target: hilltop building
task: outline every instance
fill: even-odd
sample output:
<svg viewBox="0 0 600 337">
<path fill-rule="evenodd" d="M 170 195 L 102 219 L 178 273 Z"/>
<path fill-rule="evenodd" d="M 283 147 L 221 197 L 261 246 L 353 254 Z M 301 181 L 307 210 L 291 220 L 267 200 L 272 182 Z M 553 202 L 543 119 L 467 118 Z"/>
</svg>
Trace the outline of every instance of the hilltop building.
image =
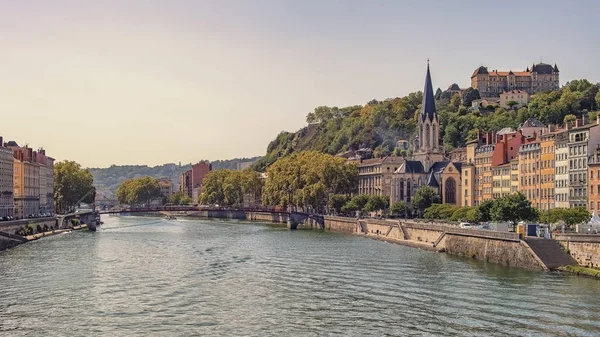
<svg viewBox="0 0 600 337">
<path fill-rule="evenodd" d="M 503 71 L 493 70 L 489 71 L 487 67 L 481 66 L 475 69 L 471 77 L 471 87 L 478 89 L 481 97 L 498 97 L 501 93 L 516 90 L 524 91 L 530 94 L 555 90 L 559 89 L 559 70 L 556 64 L 553 66 L 543 63 L 538 63 L 526 68 L 524 71 Z"/>
</svg>

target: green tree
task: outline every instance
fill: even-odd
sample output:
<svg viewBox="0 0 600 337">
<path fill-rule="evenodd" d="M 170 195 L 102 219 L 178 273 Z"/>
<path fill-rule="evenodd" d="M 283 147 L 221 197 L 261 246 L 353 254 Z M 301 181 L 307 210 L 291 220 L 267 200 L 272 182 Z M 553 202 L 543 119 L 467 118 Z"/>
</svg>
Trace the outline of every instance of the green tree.
<svg viewBox="0 0 600 337">
<path fill-rule="evenodd" d="M 471 87 L 469 87 L 462 92 L 462 104 L 467 107 L 470 107 L 473 101 L 481 98 L 478 90 Z"/>
<path fill-rule="evenodd" d="M 529 221 L 534 221 L 538 219 L 539 216 L 538 211 L 531 207 L 531 204 L 521 192 L 513 194 L 507 195 L 495 200 L 495 201 L 491 209 L 491 216 L 494 221 L 511 221 L 514 227 L 520 220 Z"/>
<path fill-rule="evenodd" d="M 492 209 L 495 205 L 495 201 L 493 200 L 484 200 L 477 206 L 477 210 L 479 217 L 479 222 L 487 222 L 491 220 L 492 220 Z"/>
<path fill-rule="evenodd" d="M 478 206 L 474 206 L 476 207 L 469 207 L 469 208 L 466 215 L 466 220 L 471 223 L 475 223 L 484 222 L 482 219 L 482 215 Z"/>
<path fill-rule="evenodd" d="M 406 202 L 402 201 L 397 201 L 391 206 L 390 211 L 392 215 L 399 216 L 405 216 L 407 210 L 407 206 Z"/>
<path fill-rule="evenodd" d="M 569 115 L 564 116 L 563 123 L 566 125 L 568 123 L 576 121 L 577 117 L 576 116 L 572 114 L 567 114 Z"/>
<path fill-rule="evenodd" d="M 364 206 L 363 210 L 367 212 L 382 211 L 386 210 L 389 206 L 389 197 L 377 196 L 369 196 L 367 201 Z"/>
<path fill-rule="evenodd" d="M 519 105 L 519 103 L 513 100 L 509 101 L 506 103 L 509 107 L 510 109 L 514 109 L 515 106 Z"/>
<path fill-rule="evenodd" d="M 330 194 L 341 194 L 350 195 L 358 189 L 358 169 L 355 163 L 347 163 L 345 159 L 314 151 L 307 151 L 295 153 L 289 156 L 280 158 L 267 169 L 267 177 L 263 191 L 263 203 L 267 205 L 278 205 L 284 207 L 288 207 L 293 210 L 297 209 L 310 210 L 322 212 L 328 204 L 327 199 Z M 359 205 L 361 210 L 363 205 Z"/>
<path fill-rule="evenodd" d="M 450 220 L 455 221 L 467 221 L 468 213 L 470 209 L 470 207 L 457 207 L 452 214 L 450 218 Z"/>
<path fill-rule="evenodd" d="M 413 208 L 422 212 L 433 204 L 437 204 L 441 203 L 441 199 L 435 190 L 428 186 L 422 186 L 417 189 L 414 195 L 411 202 Z"/>
<path fill-rule="evenodd" d="M 58 213 L 63 213 L 73 209 L 79 201 L 89 203 L 93 203 L 95 198 L 95 190 L 93 184 L 93 177 L 88 169 L 83 169 L 80 164 L 73 161 L 63 161 L 54 164 L 54 194 L 55 208 Z"/>
<path fill-rule="evenodd" d="M 584 207 L 576 207 L 572 208 L 563 209 L 561 221 L 562 219 L 567 225 L 571 227 L 583 223 L 587 223 L 591 219 L 591 215 L 589 211 Z"/>
<path fill-rule="evenodd" d="M 126 180 L 121 184 L 117 190 L 117 195 L 118 201 L 122 204 L 137 205 L 146 204 L 153 200 L 161 197 L 161 190 L 157 179 L 148 176 L 144 177 L 136 178 Z"/>
<path fill-rule="evenodd" d="M 350 199 L 347 195 L 339 194 L 331 194 L 329 197 L 329 208 L 334 210 L 336 214 L 337 213 L 341 213 L 342 209 Z"/>
<path fill-rule="evenodd" d="M 600 107 L 600 91 L 598 91 L 598 92 L 595 96 L 596 105 L 596 109 L 599 109 Z"/>
</svg>

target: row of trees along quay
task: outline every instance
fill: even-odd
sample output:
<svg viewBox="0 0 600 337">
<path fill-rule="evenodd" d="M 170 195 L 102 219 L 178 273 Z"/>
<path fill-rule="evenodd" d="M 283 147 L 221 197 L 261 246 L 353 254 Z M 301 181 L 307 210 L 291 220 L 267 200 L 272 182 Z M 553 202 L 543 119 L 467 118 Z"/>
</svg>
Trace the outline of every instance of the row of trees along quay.
<svg viewBox="0 0 600 337">
<path fill-rule="evenodd" d="M 446 204 L 440 204 L 438 198 L 432 197 L 420 206 L 424 207 L 424 218 L 432 220 L 455 221 L 465 221 L 474 223 L 494 221 L 501 222 L 511 222 L 514 226 L 521 221 L 537 221 L 547 224 L 555 224 L 563 221 L 568 227 L 572 227 L 578 224 L 590 221 L 591 215 L 585 207 L 563 208 L 556 208 L 546 211 L 539 211 L 531 206 L 531 204 L 521 192 L 513 194 L 507 195 L 497 199 L 483 201 L 479 206 L 467 207 L 463 207 Z M 426 194 L 432 196 L 431 191 Z M 424 186 L 423 189 L 432 189 Z"/>
</svg>

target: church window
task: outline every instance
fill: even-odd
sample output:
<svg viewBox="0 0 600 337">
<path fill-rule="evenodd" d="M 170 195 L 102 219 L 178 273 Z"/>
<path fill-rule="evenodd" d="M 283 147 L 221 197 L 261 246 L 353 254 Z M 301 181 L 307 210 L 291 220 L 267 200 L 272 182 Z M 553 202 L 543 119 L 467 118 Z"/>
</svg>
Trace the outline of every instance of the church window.
<svg viewBox="0 0 600 337">
<path fill-rule="evenodd" d="M 404 200 L 404 180 L 402 179 L 400 179 L 399 186 L 400 194 L 399 192 L 400 198 L 398 199 L 403 200 Z"/>
<path fill-rule="evenodd" d="M 430 128 L 428 123 L 426 126 L 426 132 L 425 137 L 426 137 L 425 141 L 427 149 L 428 148 L 430 148 Z"/>
</svg>

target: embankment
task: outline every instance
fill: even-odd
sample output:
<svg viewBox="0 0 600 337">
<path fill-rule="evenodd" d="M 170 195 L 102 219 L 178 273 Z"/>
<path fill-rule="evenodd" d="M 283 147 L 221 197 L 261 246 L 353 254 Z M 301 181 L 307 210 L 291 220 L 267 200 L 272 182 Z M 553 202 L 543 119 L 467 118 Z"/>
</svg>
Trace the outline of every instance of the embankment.
<svg viewBox="0 0 600 337">
<path fill-rule="evenodd" d="M 271 212 L 255 212 L 216 210 L 207 210 L 187 214 L 191 217 L 248 220 L 284 224 L 294 222 L 299 223 L 298 228 L 319 228 L 328 231 L 346 233 L 372 238 L 425 249 L 440 251 L 455 255 L 468 257 L 503 265 L 529 269 L 542 270 L 547 269 L 544 264 L 524 241 L 520 240 L 518 234 L 483 230 L 463 229 L 440 223 L 427 223 L 410 220 L 394 220 L 360 219 L 339 217 L 306 215 L 301 213 Z"/>
<path fill-rule="evenodd" d="M 559 234 L 555 236 L 555 240 L 571 255 L 580 266 L 592 268 L 600 268 L 600 235 L 578 234 Z"/>
</svg>

